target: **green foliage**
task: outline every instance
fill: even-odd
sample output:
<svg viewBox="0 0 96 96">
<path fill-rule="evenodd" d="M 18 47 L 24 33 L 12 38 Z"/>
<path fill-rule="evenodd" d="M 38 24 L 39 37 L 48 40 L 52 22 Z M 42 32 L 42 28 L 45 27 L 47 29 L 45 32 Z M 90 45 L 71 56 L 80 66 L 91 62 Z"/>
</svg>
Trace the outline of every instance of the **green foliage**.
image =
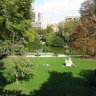
<svg viewBox="0 0 96 96">
<path fill-rule="evenodd" d="M 73 19 L 75 20 L 67 21 L 65 22 L 64 26 L 60 26 L 59 31 L 59 35 L 64 38 L 65 42 L 67 42 L 67 46 L 68 45 L 70 40 L 70 36 L 72 35 L 73 30 L 78 23 L 80 21 L 77 19 Z"/>
<path fill-rule="evenodd" d="M 17 27 L 23 25 L 21 26 L 25 26 L 24 27 L 29 25 L 30 23 L 29 21 L 29 24 L 24 22 L 27 22 L 28 19 L 28 21 L 31 20 L 31 6 L 32 0 L 14 0 L 16 1 L 12 0 L 3 0 L 5 1 L 1 1 L 0 4 L 1 7 L 0 8 L 2 8 L 2 10 L 0 10 L 1 11 L 1 15 L 0 15 L 3 19 L 4 17 L 3 21 L 3 25 L 0 27 L 4 28 L 3 27 L 6 29 L 8 24 L 13 26 L 10 27 L 12 31 L 13 30 L 15 26 L 16 29 L 21 29 Z"/>
<path fill-rule="evenodd" d="M 78 19 L 74 19 L 72 20 L 67 22 L 67 20 L 64 26 L 64 29 L 68 32 L 72 32 L 72 29 L 78 24 L 79 20 Z"/>
<path fill-rule="evenodd" d="M 45 31 L 45 32 L 44 36 L 46 40 L 46 44 L 49 46 L 52 44 L 53 38 L 55 34 L 54 35 L 53 30 L 51 26 L 48 26 Z"/>
<path fill-rule="evenodd" d="M 0 17 L 0 26 L 4 25 L 3 24 L 4 19 L 1 15 Z"/>
<path fill-rule="evenodd" d="M 51 26 L 48 26 L 46 29 L 46 33 L 53 33 L 53 30 Z"/>
<path fill-rule="evenodd" d="M 43 52 L 51 52 L 51 50 L 49 46 L 44 45 L 42 48 L 43 50 Z"/>
<path fill-rule="evenodd" d="M 31 43 L 29 43 L 25 46 L 27 47 L 29 51 L 33 51 L 33 52 L 41 48 L 41 44 L 39 40 L 37 38 Z"/>
<path fill-rule="evenodd" d="M 29 51 L 35 50 L 39 50 L 37 49 L 41 48 L 41 44 L 39 38 L 38 39 L 38 34 L 36 32 L 38 31 L 31 29 L 29 29 L 29 30 L 25 32 L 24 36 L 26 40 L 26 45 L 25 43 L 26 49 L 27 47 Z"/>
<path fill-rule="evenodd" d="M 8 40 L 4 41 L 0 40 L 0 53 L 11 53 L 9 52 L 11 49 L 11 42 Z"/>
<path fill-rule="evenodd" d="M 55 52 L 61 54 L 65 53 L 66 49 L 62 47 L 54 47 L 50 46 L 47 48 L 48 52 L 55 53 Z"/>
<path fill-rule="evenodd" d="M 43 29 L 39 28 L 41 29 L 38 28 L 33 30 L 37 31 L 35 32 L 38 33 L 40 35 L 45 35 L 46 33 L 46 29 Z"/>
<path fill-rule="evenodd" d="M 24 55 L 26 50 L 25 51 L 25 46 L 22 44 L 23 40 L 22 41 L 14 42 L 14 44 L 12 43 L 8 40 L 2 41 L 1 39 L 0 44 L 0 53 L 5 53 L 9 55 L 12 54 L 10 55 L 15 55 L 13 54 L 18 55 Z"/>
<path fill-rule="evenodd" d="M 13 49 L 13 46 L 16 44 L 14 43 L 18 44 L 15 42 L 20 42 L 22 37 L 24 40 L 26 37 L 28 41 L 26 42 L 33 42 L 31 41 L 35 38 L 34 35 L 34 33 L 31 33 L 33 32 L 29 33 L 27 32 L 30 31 L 32 18 L 32 6 L 33 0 L 0 0 L 0 40 L 3 40 L 1 41 L 6 42 L 6 40 L 9 40 L 11 42 L 12 46 Z M 25 34 L 27 35 L 25 38 Z M 24 43 L 23 41 L 22 45 Z M 31 34 L 32 34 L 33 34 L 32 36 Z"/>
<path fill-rule="evenodd" d="M 45 37 L 46 41 L 46 44 L 50 46 L 51 44 L 52 46 L 53 37 L 54 39 L 54 34 L 52 33 L 46 33 Z"/>
<path fill-rule="evenodd" d="M 22 57 L 12 57 L 10 58 L 6 58 L 2 61 L 4 64 L 4 69 L 5 67 L 4 71 L 4 75 L 9 82 L 12 82 L 16 80 L 16 79 L 21 80 L 25 80 L 30 78 L 31 75 L 32 77 L 32 71 L 33 67 L 32 60 L 31 62 L 30 58 Z"/>
<path fill-rule="evenodd" d="M 64 47 L 64 40 L 62 38 L 58 37 L 54 37 L 53 41 L 52 42 L 52 46 L 55 47 Z"/>
<path fill-rule="evenodd" d="M 37 50 L 41 48 L 41 44 L 39 40 L 37 38 L 32 44 L 32 49 Z"/>
<path fill-rule="evenodd" d="M 34 30 L 30 29 L 28 30 L 24 33 L 24 37 L 27 39 L 25 40 L 31 43 L 34 42 L 36 38 L 36 34 Z"/>
</svg>

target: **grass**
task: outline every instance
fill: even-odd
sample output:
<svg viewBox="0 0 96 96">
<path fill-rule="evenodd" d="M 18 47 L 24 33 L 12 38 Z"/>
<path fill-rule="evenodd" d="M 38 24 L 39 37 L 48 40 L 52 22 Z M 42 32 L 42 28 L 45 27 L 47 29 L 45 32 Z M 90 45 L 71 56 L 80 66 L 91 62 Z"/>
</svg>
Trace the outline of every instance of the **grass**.
<svg viewBox="0 0 96 96">
<path fill-rule="evenodd" d="M 65 59 L 66 58 L 60 57 L 45 58 L 35 57 L 37 58 L 32 58 L 32 62 L 33 62 L 35 67 L 33 71 L 34 76 L 33 77 L 33 78 L 28 81 L 19 82 L 18 86 L 17 84 L 16 86 L 16 82 L 9 84 L 4 87 L 4 90 L 15 91 L 21 91 L 22 96 L 26 96 L 24 95 L 31 96 L 96 96 L 96 87 L 90 86 L 88 82 L 87 81 L 87 76 L 89 76 L 93 74 L 93 70 L 95 70 L 96 68 L 96 60 L 88 59 L 72 58 L 72 60 L 76 66 L 77 67 L 65 67 L 63 66 Z M 51 64 L 49 65 L 51 66 L 47 67 L 42 64 Z M 10 94 L 8 96 L 12 96 L 10 95 L 11 93 L 13 92 L 7 94 Z M 11 95 L 14 96 L 18 96 L 16 95 Z M 7 96 L 8 95 L 5 95 L 3 96 Z M 30 94 L 32 95 L 29 95 Z"/>
</svg>

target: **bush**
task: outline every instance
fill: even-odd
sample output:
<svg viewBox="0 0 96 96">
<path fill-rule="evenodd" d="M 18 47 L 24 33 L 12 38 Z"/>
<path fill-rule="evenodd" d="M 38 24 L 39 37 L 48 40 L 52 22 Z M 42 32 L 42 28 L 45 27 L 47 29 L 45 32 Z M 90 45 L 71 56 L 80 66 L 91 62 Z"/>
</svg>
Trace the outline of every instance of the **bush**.
<svg viewBox="0 0 96 96">
<path fill-rule="evenodd" d="M 38 53 L 36 53 L 35 56 L 40 56 L 40 54 Z"/>
<path fill-rule="evenodd" d="M 52 46 L 55 47 L 63 47 L 64 45 L 64 40 L 63 39 L 59 37 L 55 37 L 52 42 Z"/>
<path fill-rule="evenodd" d="M 4 77 L 8 79 L 6 80 L 11 83 L 12 82 L 19 80 L 30 80 L 28 79 L 32 76 L 33 72 L 32 74 L 33 69 L 32 71 L 33 67 L 33 65 L 31 59 L 30 58 L 22 57 L 24 56 L 20 57 L 22 56 L 18 56 L 16 57 L 6 58 L 1 61 L 4 63 L 4 68 L 6 69 L 3 70 L 4 74 Z"/>
</svg>

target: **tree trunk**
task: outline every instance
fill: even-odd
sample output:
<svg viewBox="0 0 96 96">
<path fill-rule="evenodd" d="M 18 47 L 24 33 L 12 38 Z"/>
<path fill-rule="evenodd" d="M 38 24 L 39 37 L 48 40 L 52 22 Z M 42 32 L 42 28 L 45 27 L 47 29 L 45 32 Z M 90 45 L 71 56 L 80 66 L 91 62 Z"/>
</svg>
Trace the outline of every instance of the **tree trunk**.
<svg viewBox="0 0 96 96">
<path fill-rule="evenodd" d="M 16 72 L 16 83 L 18 86 L 19 81 L 18 83 L 18 74 Z"/>
<path fill-rule="evenodd" d="M 93 46 L 92 50 L 92 54 L 94 57 L 95 53 L 95 48 Z"/>
<path fill-rule="evenodd" d="M 14 50 L 15 38 L 15 34 L 12 30 L 12 53 L 10 54 L 14 55 Z"/>
<path fill-rule="evenodd" d="M 19 84 L 17 77 L 16 79 L 16 83 L 18 86 L 18 82 Z"/>
</svg>

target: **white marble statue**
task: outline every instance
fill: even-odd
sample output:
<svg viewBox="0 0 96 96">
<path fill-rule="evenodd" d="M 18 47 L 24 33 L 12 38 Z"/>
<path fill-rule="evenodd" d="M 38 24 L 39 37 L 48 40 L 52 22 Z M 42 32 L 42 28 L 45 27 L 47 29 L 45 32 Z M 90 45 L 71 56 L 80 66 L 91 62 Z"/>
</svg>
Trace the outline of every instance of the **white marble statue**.
<svg viewBox="0 0 96 96">
<path fill-rule="evenodd" d="M 69 60 L 65 59 L 65 66 L 71 67 L 75 65 L 73 63 L 71 59 L 72 58 L 67 59 Z"/>
</svg>

